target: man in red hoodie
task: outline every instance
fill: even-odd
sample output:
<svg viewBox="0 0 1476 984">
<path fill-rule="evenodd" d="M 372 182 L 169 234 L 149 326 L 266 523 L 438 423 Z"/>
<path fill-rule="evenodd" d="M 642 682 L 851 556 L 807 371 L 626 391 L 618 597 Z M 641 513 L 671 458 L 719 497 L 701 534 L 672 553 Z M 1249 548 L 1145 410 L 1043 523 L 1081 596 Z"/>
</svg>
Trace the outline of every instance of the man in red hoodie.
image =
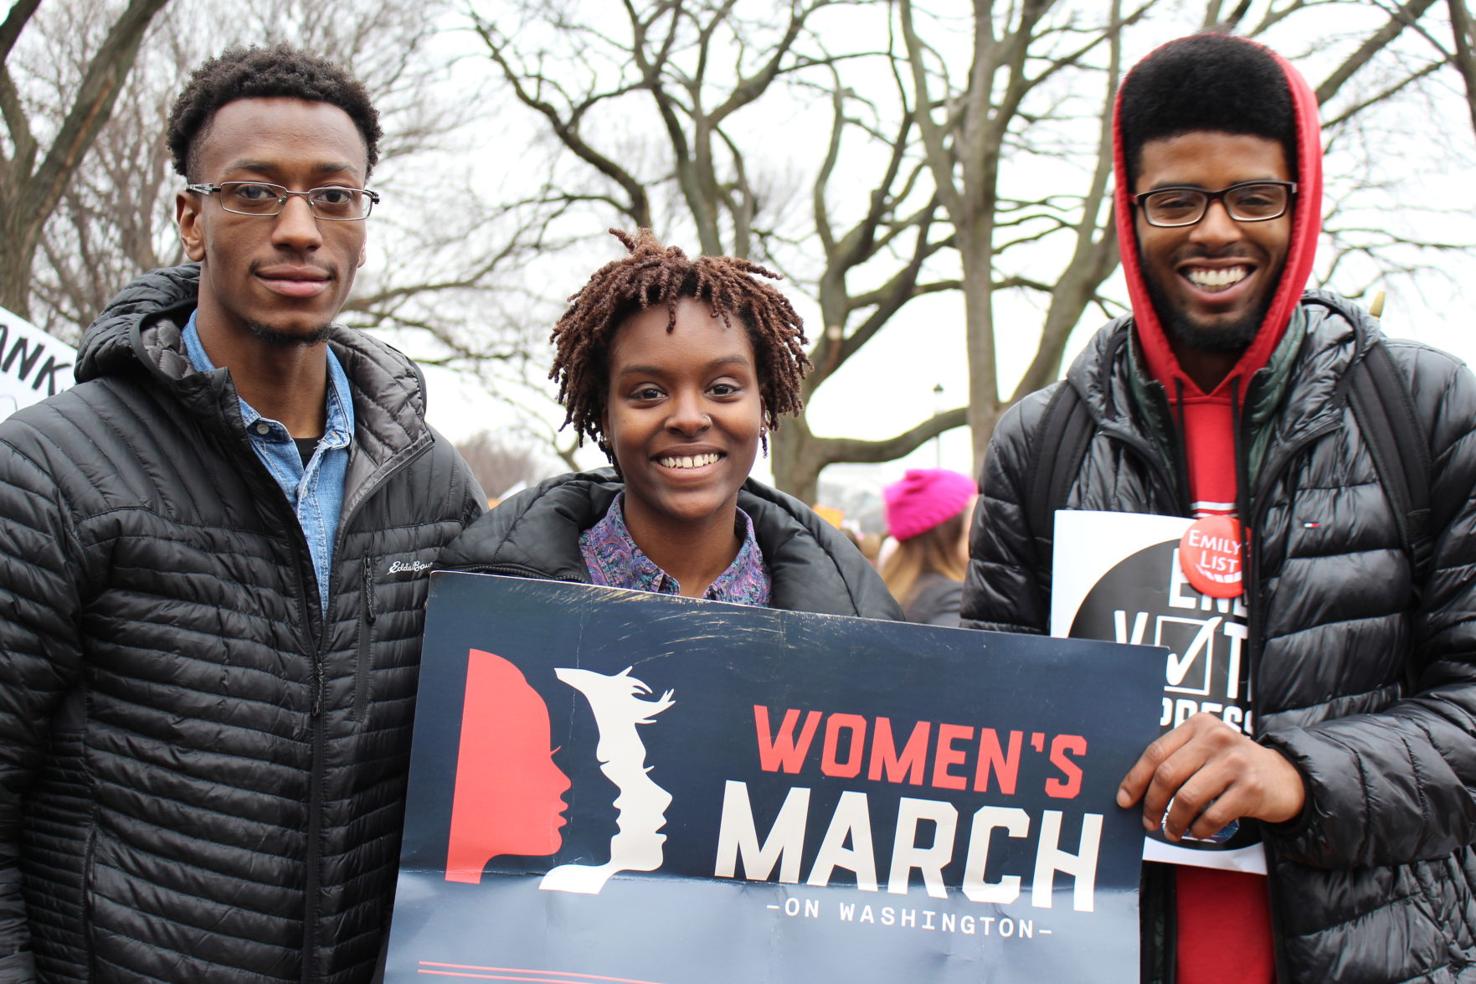
<svg viewBox="0 0 1476 984">
<path fill-rule="evenodd" d="M 1200 35 L 1165 44 L 1132 69 L 1121 86 L 1115 117 L 1116 221 L 1133 313 L 1102 328 L 1060 384 L 1025 399 L 999 422 L 985 467 L 962 611 L 966 626 L 1046 632 L 1052 584 L 1051 532 L 1030 529 L 1034 477 L 1060 450 L 1040 440 L 1063 386 L 1090 416 L 1090 435 L 1061 507 L 1191 517 L 1209 542 L 1224 543 L 1222 577 L 1195 576 L 1188 540 L 1176 555 L 1201 609 L 1218 611 L 1234 644 L 1195 716 L 1166 715 L 1164 732 L 1123 780 L 1117 799 L 1167 844 L 1150 855 L 1177 863 L 1144 866 L 1144 979 L 1201 982 L 1476 980 L 1476 536 L 1476 381 L 1458 361 L 1426 347 L 1385 338 L 1370 317 L 1333 295 L 1306 290 L 1321 221 L 1321 149 L 1315 97 L 1297 71 L 1269 49 L 1229 36 Z M 1427 455 L 1429 562 L 1415 556 L 1386 461 L 1349 403 L 1349 386 L 1376 347 L 1384 347 Z M 1233 835 L 1233 851 L 1189 851 L 1194 843 Z M 1235 854 L 1234 864 L 1205 865 L 1204 854 Z M 1190 658 L 1170 656 L 1167 686 Z"/>
</svg>

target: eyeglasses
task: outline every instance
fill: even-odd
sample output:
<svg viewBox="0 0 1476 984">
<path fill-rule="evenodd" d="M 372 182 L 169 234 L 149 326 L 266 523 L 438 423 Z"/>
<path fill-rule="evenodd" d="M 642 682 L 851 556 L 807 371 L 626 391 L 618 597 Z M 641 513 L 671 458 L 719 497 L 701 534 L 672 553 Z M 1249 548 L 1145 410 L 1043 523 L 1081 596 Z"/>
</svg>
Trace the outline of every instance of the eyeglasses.
<svg viewBox="0 0 1476 984">
<path fill-rule="evenodd" d="M 1278 218 L 1286 213 L 1291 197 L 1297 190 L 1297 183 L 1286 181 L 1257 180 L 1236 183 L 1216 192 L 1190 186 L 1177 186 L 1157 189 L 1134 197 L 1149 225 L 1168 228 L 1191 226 L 1201 222 L 1212 201 L 1221 200 L 1230 218 L 1238 222 L 1261 222 Z"/>
<path fill-rule="evenodd" d="M 275 216 L 281 213 L 290 197 L 300 196 L 305 199 L 313 215 L 319 219 L 339 221 L 362 221 L 368 217 L 381 196 L 371 190 L 339 186 L 325 186 L 296 192 L 274 183 L 239 181 L 231 181 L 218 184 L 187 184 L 186 190 L 203 195 L 217 194 L 222 207 L 230 213 L 257 216 Z"/>
</svg>

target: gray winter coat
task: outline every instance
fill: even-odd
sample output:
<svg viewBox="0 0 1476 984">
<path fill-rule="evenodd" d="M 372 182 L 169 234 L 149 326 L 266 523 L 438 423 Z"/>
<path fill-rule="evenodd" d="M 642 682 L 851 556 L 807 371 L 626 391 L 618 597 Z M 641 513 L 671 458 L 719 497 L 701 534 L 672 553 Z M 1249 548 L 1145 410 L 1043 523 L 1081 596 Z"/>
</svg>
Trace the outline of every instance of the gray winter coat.
<svg viewBox="0 0 1476 984">
<path fill-rule="evenodd" d="M 423 381 L 409 359 L 362 333 L 335 328 L 330 341 L 352 384 L 356 425 L 324 619 L 309 551 L 289 503 L 248 445 L 229 372 L 196 373 L 182 352 L 179 333 L 196 299 L 196 267 L 151 273 L 124 290 L 83 340 L 77 386 L 0 424 L 0 980 L 105 981 L 355 982 L 369 980 L 385 933 L 396 874 L 427 573 L 439 550 L 481 511 L 481 493 L 454 449 L 425 425 Z"/>
<path fill-rule="evenodd" d="M 1307 782 L 1307 807 L 1299 820 L 1264 828 L 1280 981 L 1476 981 L 1476 666 L 1476 381 L 1457 360 L 1424 346 L 1384 338 L 1371 320 L 1348 305 L 1303 304 L 1310 326 L 1277 413 L 1263 465 L 1242 492 L 1241 516 L 1250 523 L 1249 655 L 1261 742 L 1284 753 Z M 987 458 L 963 606 L 965 625 L 1041 633 L 1047 626 L 1050 585 L 1026 528 L 1027 469 L 1050 390 L 1027 397 L 1001 419 Z M 1097 424 L 1067 508 L 1186 515 L 1189 507 L 1165 448 L 1175 444 L 1153 428 L 1130 391 L 1127 321 L 1107 326 L 1072 367 L 1066 383 L 1079 391 Z M 1351 365 L 1374 344 L 1386 345 L 1405 376 L 1429 447 L 1434 567 L 1424 584 L 1415 584 L 1388 499 L 1341 385 Z"/>
</svg>

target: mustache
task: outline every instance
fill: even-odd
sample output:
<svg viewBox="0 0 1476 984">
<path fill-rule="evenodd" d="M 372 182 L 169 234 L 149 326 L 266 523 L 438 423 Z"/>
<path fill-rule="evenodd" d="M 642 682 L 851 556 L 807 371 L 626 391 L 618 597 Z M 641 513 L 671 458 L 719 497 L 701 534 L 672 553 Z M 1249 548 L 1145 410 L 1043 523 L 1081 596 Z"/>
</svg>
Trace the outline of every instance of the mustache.
<svg viewBox="0 0 1476 984">
<path fill-rule="evenodd" d="M 1242 243 L 1233 243 L 1222 247 L 1214 248 L 1199 244 L 1186 244 L 1175 257 L 1175 262 L 1180 263 L 1194 259 L 1213 260 L 1240 259 L 1255 262 L 1254 250 Z"/>
</svg>

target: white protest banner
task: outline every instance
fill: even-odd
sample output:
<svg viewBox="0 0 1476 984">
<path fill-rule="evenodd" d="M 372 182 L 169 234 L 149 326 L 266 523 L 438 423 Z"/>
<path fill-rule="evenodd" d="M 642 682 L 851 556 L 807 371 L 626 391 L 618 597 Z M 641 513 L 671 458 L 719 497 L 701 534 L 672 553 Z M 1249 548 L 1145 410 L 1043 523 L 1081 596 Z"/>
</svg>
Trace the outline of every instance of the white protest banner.
<svg viewBox="0 0 1476 984">
<path fill-rule="evenodd" d="M 71 386 L 74 382 L 75 349 L 57 340 L 6 309 L 0 307 L 0 420 L 19 409 L 37 402 Z"/>
<path fill-rule="evenodd" d="M 1165 733 L 1199 712 L 1211 713 L 1245 734 L 1253 735 L 1253 701 L 1245 662 L 1246 610 L 1240 598 L 1212 597 L 1195 588 L 1180 559 L 1181 542 L 1197 521 L 1184 517 L 1106 512 L 1060 510 L 1056 512 L 1050 628 L 1053 636 L 1167 647 L 1159 726 Z M 1265 853 L 1255 824 L 1242 824 L 1219 843 L 1188 839 L 1175 843 L 1156 833 L 1145 838 L 1144 860 L 1262 873 L 1266 871 Z M 1238 541 L 1226 546 L 1238 574 Z"/>
</svg>

